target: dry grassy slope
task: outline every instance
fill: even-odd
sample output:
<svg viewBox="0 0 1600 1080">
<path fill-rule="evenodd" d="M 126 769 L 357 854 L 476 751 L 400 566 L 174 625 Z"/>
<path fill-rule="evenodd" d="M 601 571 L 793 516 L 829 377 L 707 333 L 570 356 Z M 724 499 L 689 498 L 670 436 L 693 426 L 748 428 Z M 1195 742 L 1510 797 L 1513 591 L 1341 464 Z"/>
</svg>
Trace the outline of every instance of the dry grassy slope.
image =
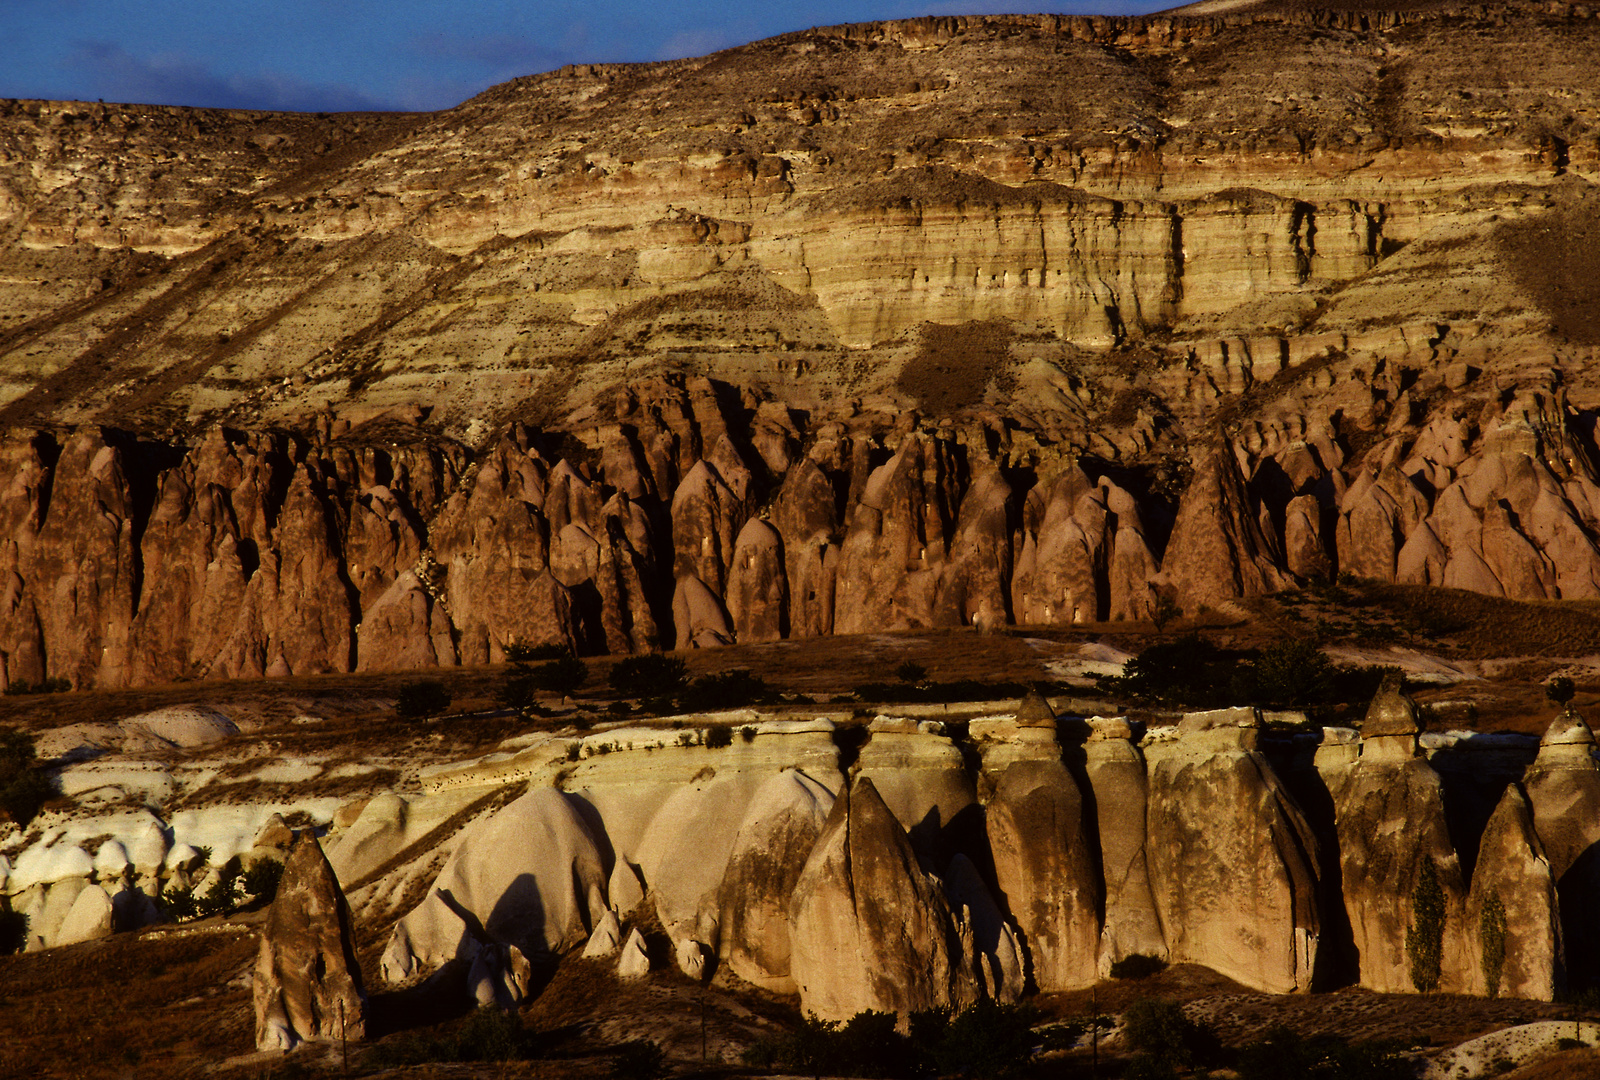
<svg viewBox="0 0 1600 1080">
<path fill-rule="evenodd" d="M 1484 246 L 1493 216 L 1545 210 L 1545 189 L 1596 175 L 1598 21 L 1559 7 L 1517 5 L 1471 13 L 1307 14 L 1117 20 L 993 17 L 823 28 L 673 64 L 581 67 L 506 83 L 450 111 L 426 116 L 307 117 L 13 102 L 0 120 L 0 309 L 1 419 L 9 424 L 100 420 L 154 430 L 206 421 L 297 423 L 319 407 L 354 412 L 425 399 L 454 434 L 535 401 L 574 404 L 644 368 L 691 367 L 822 406 L 841 394 L 896 390 L 897 340 L 921 323 L 997 319 L 1052 340 L 1102 347 L 1120 333 L 1136 338 L 1345 328 L 1354 318 L 1327 295 L 1403 244 L 1445 228 L 1465 229 L 1467 246 L 1416 271 L 1437 284 L 1503 260 Z M 1491 269 L 1484 294 L 1459 301 L 1379 282 L 1394 321 L 1547 311 L 1556 324 L 1573 301 L 1514 287 Z M 883 358 L 860 370 L 852 351 L 876 343 Z M 911 392 L 933 410 L 973 401 Z M 1101 377 L 1118 379 L 1120 362 L 1097 353 Z"/>
</svg>

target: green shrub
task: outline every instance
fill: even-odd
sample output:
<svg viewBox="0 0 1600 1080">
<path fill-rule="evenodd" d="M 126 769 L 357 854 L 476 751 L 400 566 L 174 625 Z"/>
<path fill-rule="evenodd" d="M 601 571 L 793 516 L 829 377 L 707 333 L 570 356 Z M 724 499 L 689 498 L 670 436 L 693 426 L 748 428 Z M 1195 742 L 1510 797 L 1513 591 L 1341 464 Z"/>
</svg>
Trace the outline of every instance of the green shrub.
<svg viewBox="0 0 1600 1080">
<path fill-rule="evenodd" d="M 730 746 L 733 739 L 733 732 L 731 727 L 726 725 L 715 725 L 703 730 L 702 743 L 708 748 L 720 748 Z"/>
<path fill-rule="evenodd" d="M 205 893 L 195 900 L 196 911 L 201 918 L 226 914 L 234 909 L 240 899 L 240 890 L 242 871 L 241 857 L 235 855 L 225 862 L 218 872 Z"/>
<path fill-rule="evenodd" d="M 405 1066 L 433 1062 L 460 1062 L 528 1060 L 539 1055 L 537 1034 L 527 1031 L 517 1016 L 492 1007 L 478 1009 L 454 1031 L 436 1034 L 410 1033 L 374 1047 L 372 1055 L 375 1063 L 383 1067 Z"/>
<path fill-rule="evenodd" d="M 22 951 L 25 946 L 29 920 L 25 913 L 13 910 L 8 907 L 0 907 L 0 955 L 7 955 Z"/>
<path fill-rule="evenodd" d="M 927 669 L 922 665 L 911 661 L 907 661 L 898 666 L 895 671 L 896 677 L 902 682 L 912 684 L 919 684 L 927 678 Z"/>
<path fill-rule="evenodd" d="M 1558 704 L 1565 705 L 1572 700 L 1576 692 L 1573 680 L 1565 676 L 1557 676 L 1546 683 L 1545 692 L 1548 699 Z"/>
<path fill-rule="evenodd" d="M 243 892 L 253 902 L 264 902 L 269 903 L 274 899 L 283 874 L 284 866 L 282 862 L 271 858 L 261 858 L 254 861 L 243 875 L 242 882 Z"/>
<path fill-rule="evenodd" d="M 172 886 L 163 890 L 160 895 L 162 904 L 170 918 L 177 922 L 191 921 L 199 916 L 199 907 L 192 887 L 183 888 Z"/>
<path fill-rule="evenodd" d="M 1032 1029 L 1038 1018 L 1036 1010 L 1030 1005 L 1001 1004 L 988 998 L 954 1015 L 947 1009 L 913 1014 L 910 1021 L 910 1038 L 913 1061 L 921 1067 L 917 1071 L 940 1076 L 954 1075 L 987 1078 L 1002 1078 L 1014 1075 L 1031 1061 L 1034 1046 L 1039 1041 Z"/>
<path fill-rule="evenodd" d="M 1209 1028 L 1189 1020 L 1177 1004 L 1146 997 L 1134 1002 L 1123 1016 L 1127 1044 L 1134 1053 L 1127 1076 L 1141 1080 L 1164 1080 L 1192 1067 L 1210 1062 L 1219 1056 L 1220 1051 L 1216 1036 Z"/>
<path fill-rule="evenodd" d="M 47 677 L 36 683 L 32 683 L 25 681 L 14 681 L 9 684 L 5 692 L 7 696 L 19 696 L 41 694 L 48 694 L 70 692 L 72 688 L 70 681 L 64 678 L 54 677 Z"/>
<path fill-rule="evenodd" d="M 1417 1062 L 1402 1053 L 1402 1046 L 1392 1041 L 1350 1042 L 1335 1036 L 1304 1036 L 1280 1024 L 1268 1030 L 1264 1038 L 1244 1046 L 1239 1053 L 1237 1068 L 1240 1080 L 1413 1080 L 1417 1073 Z"/>
<path fill-rule="evenodd" d="M 767 695 L 767 687 L 763 680 L 744 669 L 735 669 L 694 679 L 682 696 L 680 705 L 691 711 L 716 711 L 736 708 L 760 703 Z"/>
<path fill-rule="evenodd" d="M 440 714 L 451 705 L 452 696 L 443 683 L 436 680 L 425 680 L 403 684 L 398 690 L 395 712 L 400 716 L 409 719 L 422 719 Z"/>
<path fill-rule="evenodd" d="M 750 1066 L 814 1075 L 881 1078 L 959 1075 L 984 1079 L 1009 1077 L 1030 1061 L 1034 1045 L 1039 1041 L 1031 1030 L 1037 1016 L 1031 1006 L 1007 1005 L 985 1000 L 958 1013 L 943 1008 L 912 1014 L 906 1036 L 897 1032 L 895 1014 L 864 1010 L 843 1024 L 807 1017 L 791 1034 L 762 1040 L 745 1051 L 744 1060 Z"/>
<path fill-rule="evenodd" d="M 1411 981 L 1417 992 L 1427 993 L 1437 989 L 1440 980 L 1443 936 L 1445 921 L 1445 898 L 1433 860 L 1429 858 L 1423 861 L 1420 875 L 1412 896 L 1412 922 L 1407 931 L 1405 943 Z"/>
<path fill-rule="evenodd" d="M 686 663 L 682 659 L 656 654 L 627 657 L 613 665 L 608 677 L 609 685 L 620 694 L 632 698 L 649 698 L 669 696 L 680 692 L 687 683 L 688 671 Z"/>
<path fill-rule="evenodd" d="M 1109 971 L 1112 978 L 1133 980 L 1142 979 L 1158 973 L 1167 967 L 1166 961 L 1148 954 L 1132 954 L 1112 964 Z"/>
<path fill-rule="evenodd" d="M 748 744 L 753 742 L 757 735 L 757 728 L 752 725 L 743 725 L 739 730 L 742 741 Z"/>
<path fill-rule="evenodd" d="M 546 646 L 536 649 L 518 644 L 507 646 L 506 653 L 512 667 L 510 675 L 497 693 L 497 700 L 504 706 L 525 714 L 533 711 L 537 692 L 559 693 L 564 700 L 580 688 L 587 679 L 587 666 L 568 649 L 562 647 L 555 657 L 535 667 L 531 661 L 548 656 L 554 647 Z"/>
<path fill-rule="evenodd" d="M 1506 912 L 1497 892 L 1491 892 L 1485 901 L 1480 916 L 1479 935 L 1481 968 L 1489 998 L 1498 998 L 1506 953 L 1507 931 Z"/>
<path fill-rule="evenodd" d="M 24 732 L 10 729 L 0 732 L 0 810 L 20 827 L 26 826 L 46 801 L 57 793 L 54 784 L 39 768 L 32 737 Z"/>
<path fill-rule="evenodd" d="M 1263 703 L 1291 705 L 1307 705 L 1321 703 L 1331 699 L 1335 682 L 1335 667 L 1316 644 L 1308 640 L 1288 639 L 1273 644 L 1260 651 L 1254 666 L 1255 688 L 1254 699 Z"/>
</svg>

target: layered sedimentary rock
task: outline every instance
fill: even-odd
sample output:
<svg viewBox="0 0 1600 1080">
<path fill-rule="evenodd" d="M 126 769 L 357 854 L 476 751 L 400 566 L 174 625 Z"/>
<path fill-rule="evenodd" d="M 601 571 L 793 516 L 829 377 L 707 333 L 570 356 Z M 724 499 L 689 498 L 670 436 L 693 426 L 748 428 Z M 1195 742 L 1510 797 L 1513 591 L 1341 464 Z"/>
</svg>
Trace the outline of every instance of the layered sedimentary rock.
<svg viewBox="0 0 1600 1080">
<path fill-rule="evenodd" d="M 1486 23 L 1476 8 L 1365 12 L 1250 9 L 1119 19 L 992 15 L 821 28 L 667 65 L 583 65 L 508 83 L 438 115 L 296 117 L 49 102 L 0 105 L 0 682 L 130 685 L 184 678 L 423 668 L 499 661 L 513 641 L 616 652 L 883 629 L 1144 619 L 1161 600 L 1191 610 L 1338 573 L 1529 599 L 1600 596 L 1600 474 L 1594 445 L 1600 89 L 1592 76 L 1600 19 L 1587 8 L 1510 3 Z M 1503 72 L 1507 46 L 1529 60 Z"/>
</svg>

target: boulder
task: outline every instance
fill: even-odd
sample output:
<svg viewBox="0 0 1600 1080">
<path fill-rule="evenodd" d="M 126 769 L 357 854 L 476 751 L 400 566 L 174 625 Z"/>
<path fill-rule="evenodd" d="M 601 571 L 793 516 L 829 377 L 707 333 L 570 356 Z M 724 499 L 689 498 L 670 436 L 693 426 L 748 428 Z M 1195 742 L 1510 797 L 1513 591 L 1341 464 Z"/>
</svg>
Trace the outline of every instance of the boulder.
<svg viewBox="0 0 1600 1080">
<path fill-rule="evenodd" d="M 517 1008 L 526 997 L 532 982 L 532 966 L 522 952 L 514 946 L 490 942 L 479 944 L 471 959 L 467 977 L 468 998 L 475 1007 L 497 1007 L 508 1010 Z"/>
<path fill-rule="evenodd" d="M 601 856 L 587 822 L 566 795 L 552 788 L 536 788 L 490 817 L 476 821 L 465 830 L 426 899 L 398 923 L 382 961 L 383 978 L 393 982 L 461 956 L 474 938 L 515 946 L 530 955 L 561 951 L 587 939 L 591 920 L 602 916 L 605 878 Z"/>
<path fill-rule="evenodd" d="M 904 1024 L 911 1013 L 933 1008 L 965 1005 L 976 997 L 977 987 L 971 973 L 962 971 L 960 949 L 949 907 L 938 885 L 922 873 L 907 835 L 868 778 L 860 778 L 837 797 L 796 886 L 791 902 L 791 973 L 799 989 L 802 1010 L 824 1020 L 845 1020 L 866 1009 L 895 1012 Z"/>
<path fill-rule="evenodd" d="M 620 923 L 614 910 L 607 909 L 597 922 L 582 954 L 585 959 L 603 958 L 616 953 L 620 946 L 621 936 Z"/>
<path fill-rule="evenodd" d="M 644 940 L 639 930 L 635 927 L 630 933 L 621 950 L 617 966 L 617 974 L 621 979 L 639 979 L 649 974 L 650 963 Z"/>
<path fill-rule="evenodd" d="M 364 996 L 350 914 L 342 890 L 313 833 L 301 832 L 290 850 L 276 896 L 266 915 L 254 976 L 253 996 L 257 1047 L 262 1050 L 288 1050 L 305 1040 L 360 1040 L 364 1035 Z"/>
<path fill-rule="evenodd" d="M 1034 983 L 1040 992 L 1058 992 L 1089 985 L 1095 982 L 1101 894 L 1090 835 L 1085 822 L 1082 794 L 1075 779 L 1059 761 L 1021 761 L 1007 767 L 987 808 L 987 829 L 997 882 L 1030 958 Z"/>
<path fill-rule="evenodd" d="M 1253 710 L 1224 710 L 1184 717 L 1178 740 L 1150 759 L 1147 860 L 1151 889 L 1172 961 L 1202 964 L 1253 989 L 1274 993 L 1310 990 L 1320 931 L 1316 841 L 1304 816 L 1255 744 L 1256 729 L 1241 725 Z"/>
<path fill-rule="evenodd" d="M 112 898 L 105 888 L 98 885 L 89 885 L 77 893 L 72 905 L 56 932 L 52 944 L 58 946 L 74 944 L 106 936 L 113 932 L 113 907 Z"/>
</svg>

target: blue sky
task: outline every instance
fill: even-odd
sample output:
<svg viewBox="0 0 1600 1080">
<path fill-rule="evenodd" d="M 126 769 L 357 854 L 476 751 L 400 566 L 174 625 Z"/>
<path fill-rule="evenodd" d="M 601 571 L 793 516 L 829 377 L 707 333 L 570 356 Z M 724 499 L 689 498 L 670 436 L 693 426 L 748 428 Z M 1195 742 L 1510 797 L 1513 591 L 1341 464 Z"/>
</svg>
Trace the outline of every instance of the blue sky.
<svg viewBox="0 0 1600 1080">
<path fill-rule="evenodd" d="M 916 15 L 1041 10 L 1037 6 L 904 0 L 773 0 L 769 2 L 646 0 L 222 0 L 0 0 L 0 98 L 48 98 L 245 108 L 316 110 L 445 108 L 510 77 L 549 70 L 570 62 L 655 60 L 691 56 L 809 26 Z M 1121 0 L 1076 0 L 1052 11 L 1117 14 L 1156 10 L 1174 5 Z"/>
</svg>

